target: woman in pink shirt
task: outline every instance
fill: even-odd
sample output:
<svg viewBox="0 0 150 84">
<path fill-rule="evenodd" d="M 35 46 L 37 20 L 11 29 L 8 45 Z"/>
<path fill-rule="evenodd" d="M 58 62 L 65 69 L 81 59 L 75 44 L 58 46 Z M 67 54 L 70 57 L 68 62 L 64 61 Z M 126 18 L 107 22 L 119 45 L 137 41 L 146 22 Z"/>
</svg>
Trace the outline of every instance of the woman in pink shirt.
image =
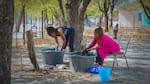
<svg viewBox="0 0 150 84">
<path fill-rule="evenodd" d="M 108 55 L 109 54 L 113 52 L 119 52 L 120 51 L 120 47 L 118 43 L 114 40 L 108 36 L 103 33 L 103 29 L 100 27 L 96 29 L 95 28 L 94 34 L 94 38 L 92 42 L 90 44 L 86 49 L 87 50 L 96 50 L 98 56 L 96 57 L 96 61 L 94 61 L 100 65 L 103 65 L 103 62 L 104 60 Z M 96 48 L 91 48 L 94 47 L 96 45 L 97 44 Z"/>
</svg>

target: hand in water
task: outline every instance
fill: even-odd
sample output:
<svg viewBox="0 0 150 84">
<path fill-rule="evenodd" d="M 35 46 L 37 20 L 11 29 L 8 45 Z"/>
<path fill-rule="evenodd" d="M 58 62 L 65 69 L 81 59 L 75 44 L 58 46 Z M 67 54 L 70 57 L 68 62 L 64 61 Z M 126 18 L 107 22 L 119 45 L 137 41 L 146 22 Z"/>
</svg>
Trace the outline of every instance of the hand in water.
<svg viewBox="0 0 150 84">
<path fill-rule="evenodd" d="M 58 51 L 58 48 L 55 48 L 55 51 Z"/>
<path fill-rule="evenodd" d="M 65 49 L 61 48 L 60 50 L 63 51 Z"/>
<path fill-rule="evenodd" d="M 89 50 L 87 49 L 83 49 L 81 52 L 82 55 L 87 55 Z"/>
</svg>

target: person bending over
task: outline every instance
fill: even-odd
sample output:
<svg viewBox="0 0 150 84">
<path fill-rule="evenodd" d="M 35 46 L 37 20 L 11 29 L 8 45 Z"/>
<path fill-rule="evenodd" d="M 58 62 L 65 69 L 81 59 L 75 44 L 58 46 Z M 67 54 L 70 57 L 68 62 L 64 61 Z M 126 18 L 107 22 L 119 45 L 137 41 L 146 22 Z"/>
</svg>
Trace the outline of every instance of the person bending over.
<svg viewBox="0 0 150 84">
<path fill-rule="evenodd" d="M 73 52 L 74 50 L 74 43 L 75 31 L 70 25 L 70 28 L 66 27 L 68 26 L 65 26 L 56 28 L 52 27 L 47 27 L 47 31 L 48 35 L 54 38 L 55 40 L 55 44 L 57 45 L 55 45 L 58 50 L 59 45 L 58 38 L 58 36 L 61 37 L 62 41 L 63 39 L 63 44 L 61 48 L 61 50 L 66 48 L 67 44 L 69 43 L 70 52 Z"/>
</svg>

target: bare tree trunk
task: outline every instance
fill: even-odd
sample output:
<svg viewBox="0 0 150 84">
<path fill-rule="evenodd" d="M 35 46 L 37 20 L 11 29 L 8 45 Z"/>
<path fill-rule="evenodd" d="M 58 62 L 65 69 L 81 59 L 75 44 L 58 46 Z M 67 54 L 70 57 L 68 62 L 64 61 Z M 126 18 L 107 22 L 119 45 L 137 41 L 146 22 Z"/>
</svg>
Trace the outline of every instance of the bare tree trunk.
<svg viewBox="0 0 150 84">
<path fill-rule="evenodd" d="M 29 55 L 30 60 L 33 65 L 35 69 L 35 70 L 39 71 L 39 66 L 37 62 L 34 48 L 33 36 L 31 31 L 30 30 L 26 32 L 27 40 L 27 44 Z"/>
<path fill-rule="evenodd" d="M 113 10 L 111 10 L 110 13 L 110 22 L 109 27 L 112 28 L 113 24 Z"/>
<path fill-rule="evenodd" d="M 105 16 L 105 32 L 108 32 L 109 31 L 108 26 L 108 15 L 107 14 L 103 15 Z"/>
<path fill-rule="evenodd" d="M 67 15 L 67 19 L 74 28 L 76 32 L 75 37 L 75 50 L 81 50 L 81 42 L 83 39 L 84 24 L 84 17 L 86 9 L 91 0 L 66 0 L 65 4 Z"/>
<path fill-rule="evenodd" d="M 111 0 L 110 3 L 110 26 L 112 29 L 113 23 L 113 14 L 114 8 L 116 4 L 118 1 L 119 0 Z"/>
<path fill-rule="evenodd" d="M 12 51 L 12 34 L 13 30 L 14 16 L 14 1 L 12 0 L 0 0 L 0 28 L 1 26 L 0 31 L 0 83 L 3 84 L 9 84 L 11 83 L 10 79 L 11 81 L 11 57 L 12 53 L 11 55 Z"/>
<path fill-rule="evenodd" d="M 16 32 L 19 32 L 21 23 L 23 19 L 23 5 L 22 8 L 20 12 L 20 15 L 18 21 L 16 25 Z"/>
<path fill-rule="evenodd" d="M 108 16 L 109 6 L 110 4 L 108 0 L 105 0 L 104 5 L 103 3 L 104 8 L 104 12 L 105 20 L 105 32 L 108 32 L 109 31 L 108 26 L 108 18 L 109 20 Z"/>
<path fill-rule="evenodd" d="M 108 26 L 108 14 L 110 3 L 110 1 L 109 0 L 105 0 L 102 2 L 99 1 L 101 0 L 97 0 L 98 6 L 100 11 L 102 11 L 104 15 L 105 19 L 105 32 L 108 32 L 109 31 Z"/>
<path fill-rule="evenodd" d="M 33 27 L 33 20 L 32 22 L 33 19 L 31 14 L 30 20 L 31 26 L 30 27 L 31 29 L 29 30 L 33 31 L 32 25 Z"/>
<path fill-rule="evenodd" d="M 59 6 L 61 13 L 61 26 L 62 24 L 62 23 L 65 19 L 63 6 L 62 4 L 62 0 L 58 0 L 59 4 Z"/>
<path fill-rule="evenodd" d="M 110 3 L 110 22 L 109 27 L 113 28 L 112 27 L 113 23 L 112 24 L 113 20 L 113 15 L 114 5 L 114 1 L 116 0 L 111 0 Z"/>
<path fill-rule="evenodd" d="M 52 14 L 52 24 L 54 24 L 54 19 Z"/>
<path fill-rule="evenodd" d="M 99 24 L 96 26 L 101 27 L 102 23 L 103 16 L 103 12 L 102 14 L 99 18 Z"/>
<path fill-rule="evenodd" d="M 45 25 L 43 24 L 44 18 L 44 11 L 42 9 L 42 21 L 41 19 L 42 25 L 42 40 L 44 37 L 44 32 L 43 34 L 44 29 L 43 26 Z"/>
<path fill-rule="evenodd" d="M 44 23 L 43 32 L 43 37 L 44 39 L 45 29 L 47 27 L 48 21 L 47 15 L 47 11 L 46 8 L 43 12 L 43 25 Z"/>
<path fill-rule="evenodd" d="M 47 27 L 48 24 L 48 20 L 47 9 L 45 12 L 45 23 Z"/>
<path fill-rule="evenodd" d="M 25 39 L 26 41 L 25 36 L 25 5 L 23 5 L 23 43 L 25 46 Z"/>
</svg>

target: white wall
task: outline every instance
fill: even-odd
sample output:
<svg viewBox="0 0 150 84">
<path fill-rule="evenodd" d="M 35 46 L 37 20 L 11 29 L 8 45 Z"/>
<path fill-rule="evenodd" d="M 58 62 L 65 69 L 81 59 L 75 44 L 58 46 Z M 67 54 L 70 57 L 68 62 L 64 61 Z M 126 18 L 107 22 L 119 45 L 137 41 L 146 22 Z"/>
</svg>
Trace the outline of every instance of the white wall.
<svg viewBox="0 0 150 84">
<path fill-rule="evenodd" d="M 119 22 L 118 20 L 119 24 L 119 28 L 136 28 L 141 27 L 141 23 L 138 19 L 139 15 L 138 17 L 139 12 L 137 11 L 132 12 L 124 11 L 119 11 Z"/>
</svg>

